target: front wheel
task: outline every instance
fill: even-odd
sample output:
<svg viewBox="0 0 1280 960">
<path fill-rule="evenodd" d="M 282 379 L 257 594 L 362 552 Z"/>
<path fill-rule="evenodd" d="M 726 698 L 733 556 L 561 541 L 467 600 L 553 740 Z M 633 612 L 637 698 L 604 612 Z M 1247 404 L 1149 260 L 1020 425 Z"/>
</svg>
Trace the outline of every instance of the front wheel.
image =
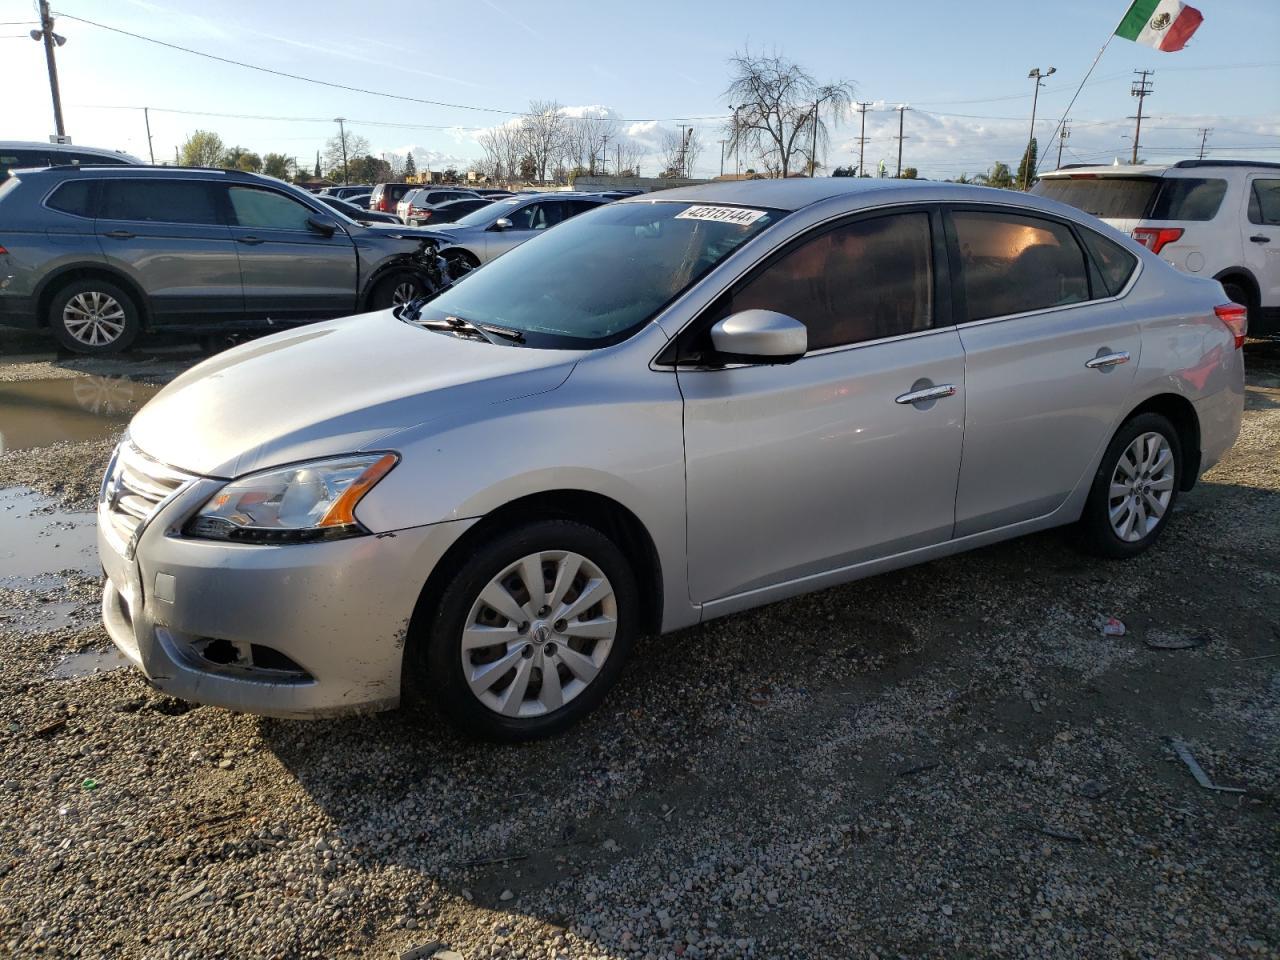
<svg viewBox="0 0 1280 960">
<path fill-rule="evenodd" d="M 444 591 L 425 640 L 423 687 L 438 703 L 447 718 L 466 733 L 492 739 L 519 741 L 552 735 L 577 722 L 599 704 L 616 681 L 633 644 L 639 624 L 639 595 L 633 570 L 615 544 L 594 528 L 569 520 L 537 521 L 495 538 L 469 555 Z"/>
<path fill-rule="evenodd" d="M 1143 413 L 1125 422 L 1112 440 L 1099 466 L 1080 524 L 1086 546 L 1097 555 L 1115 558 L 1128 558 L 1144 551 L 1154 543 L 1168 521 L 1181 483 L 1183 458 L 1178 434 L 1168 419 L 1156 413 Z"/>
<path fill-rule="evenodd" d="M 392 274 L 378 281 L 369 298 L 370 309 L 380 310 L 404 305 L 427 294 L 427 287 L 421 278 L 412 273 L 405 272 Z"/>
</svg>

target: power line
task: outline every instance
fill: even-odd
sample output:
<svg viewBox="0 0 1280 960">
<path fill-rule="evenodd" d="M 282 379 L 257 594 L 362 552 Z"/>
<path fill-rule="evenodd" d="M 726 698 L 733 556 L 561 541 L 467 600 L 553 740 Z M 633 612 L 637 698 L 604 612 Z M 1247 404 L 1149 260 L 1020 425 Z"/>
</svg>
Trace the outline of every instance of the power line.
<svg viewBox="0 0 1280 960">
<path fill-rule="evenodd" d="M 527 112 L 500 108 L 435 100 L 353 86 L 292 73 L 228 58 L 161 40 L 84 18 L 58 11 L 60 17 L 182 52 L 223 63 L 272 75 L 350 92 L 419 104 L 515 117 L 522 116 Z M 727 115 L 710 115 L 706 116 L 632 119 L 628 118 L 610 118 L 622 123 L 711 121 L 727 119 Z M 599 118 L 574 117 L 567 116 L 563 119 L 576 121 Z"/>
</svg>

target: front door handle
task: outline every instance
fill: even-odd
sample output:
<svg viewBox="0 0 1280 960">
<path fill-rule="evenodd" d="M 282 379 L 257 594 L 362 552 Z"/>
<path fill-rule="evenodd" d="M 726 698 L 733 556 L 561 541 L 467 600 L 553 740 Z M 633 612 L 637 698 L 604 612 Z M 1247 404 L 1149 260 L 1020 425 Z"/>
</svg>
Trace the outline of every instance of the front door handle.
<svg viewBox="0 0 1280 960">
<path fill-rule="evenodd" d="M 908 392 L 896 397 L 895 402 L 899 404 L 912 404 L 930 401 L 952 396 L 956 393 L 956 387 L 951 384 L 943 384 Z"/>
<path fill-rule="evenodd" d="M 120 229 L 105 232 L 104 236 L 117 239 L 126 239 L 135 238 L 135 234 L 126 230 Z"/>
<path fill-rule="evenodd" d="M 250 245 L 255 245 L 263 243 L 264 240 L 255 236 L 245 236 L 237 237 L 238 242 Z"/>
<path fill-rule="evenodd" d="M 1248 238 L 1252 242 L 1263 244 L 1270 242 L 1270 237 L 1263 235 L 1253 235 Z"/>
<path fill-rule="evenodd" d="M 1116 352 L 1097 356 L 1086 362 L 1085 366 L 1090 369 L 1104 369 L 1126 363 L 1130 360 L 1130 354 L 1126 351 Z"/>
</svg>

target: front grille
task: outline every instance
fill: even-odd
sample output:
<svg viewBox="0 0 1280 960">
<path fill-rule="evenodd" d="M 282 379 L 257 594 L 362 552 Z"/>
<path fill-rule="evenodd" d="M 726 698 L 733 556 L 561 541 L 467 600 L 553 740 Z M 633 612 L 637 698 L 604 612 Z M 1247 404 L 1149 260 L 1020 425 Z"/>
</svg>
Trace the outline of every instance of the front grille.
<svg viewBox="0 0 1280 960">
<path fill-rule="evenodd" d="M 193 480 L 193 476 L 164 465 L 147 456 L 126 440 L 116 448 L 103 483 L 100 500 L 108 535 L 126 555 L 131 555 L 135 539 L 165 501 Z"/>
</svg>

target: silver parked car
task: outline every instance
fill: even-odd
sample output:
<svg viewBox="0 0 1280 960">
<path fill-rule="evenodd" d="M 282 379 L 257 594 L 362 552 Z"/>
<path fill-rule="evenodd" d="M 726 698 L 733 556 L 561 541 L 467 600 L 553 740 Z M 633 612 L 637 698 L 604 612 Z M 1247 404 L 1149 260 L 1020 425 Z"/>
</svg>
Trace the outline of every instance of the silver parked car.
<svg viewBox="0 0 1280 960">
<path fill-rule="evenodd" d="M 1242 419 L 1244 317 L 1216 282 L 1185 275 L 1086 214 L 1051 201 L 986 188 L 866 179 L 801 179 L 697 186 L 603 206 L 522 246 L 428 300 L 275 335 L 216 355 L 172 382 L 136 416 L 105 477 L 99 509 L 105 623 L 116 644 L 155 685 L 176 696 L 264 714 L 304 717 L 426 699 L 473 733 L 517 740 L 556 732 L 601 702 L 639 637 L 1057 525 L 1074 524 L 1104 557 L 1129 557 L 1149 547 L 1169 521 L 1177 497 L 1230 448 Z"/>
<path fill-rule="evenodd" d="M 428 226 L 454 276 L 459 276 L 505 253 L 554 226 L 608 202 L 606 198 L 593 194 L 561 193 L 525 194 L 498 200 L 452 223 Z"/>
</svg>

